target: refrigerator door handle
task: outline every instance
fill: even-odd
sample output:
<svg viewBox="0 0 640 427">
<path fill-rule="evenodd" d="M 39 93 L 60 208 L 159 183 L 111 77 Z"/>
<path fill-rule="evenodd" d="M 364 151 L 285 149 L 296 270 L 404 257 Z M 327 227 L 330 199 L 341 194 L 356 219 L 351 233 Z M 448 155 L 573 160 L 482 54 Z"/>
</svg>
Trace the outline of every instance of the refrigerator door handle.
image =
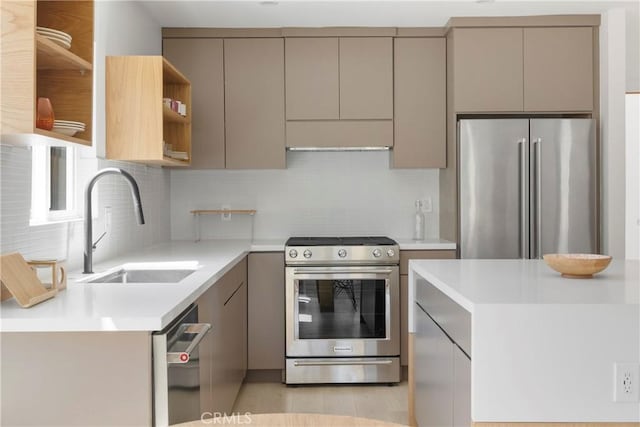
<svg viewBox="0 0 640 427">
<path fill-rule="evenodd" d="M 542 258 L 542 217 L 541 194 L 541 146 L 542 138 L 537 138 L 532 141 L 535 155 L 535 164 L 534 168 L 535 176 L 535 250 L 532 254 L 536 258 Z"/>
<path fill-rule="evenodd" d="M 520 236 L 520 258 L 524 259 L 528 258 L 529 254 L 528 250 L 529 246 L 529 236 L 528 229 L 529 219 L 528 196 L 528 179 L 527 160 L 528 146 L 526 138 L 523 138 L 518 141 L 518 147 L 520 155 Z"/>
</svg>

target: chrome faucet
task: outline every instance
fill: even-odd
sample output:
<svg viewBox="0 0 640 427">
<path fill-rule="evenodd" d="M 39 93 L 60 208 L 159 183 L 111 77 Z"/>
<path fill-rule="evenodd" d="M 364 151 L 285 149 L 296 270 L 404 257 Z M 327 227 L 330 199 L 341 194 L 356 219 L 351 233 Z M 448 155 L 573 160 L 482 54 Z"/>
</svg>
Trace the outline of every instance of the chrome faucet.
<svg viewBox="0 0 640 427">
<path fill-rule="evenodd" d="M 144 218 L 138 185 L 134 178 L 127 172 L 118 168 L 106 168 L 97 172 L 95 176 L 89 181 L 85 189 L 84 230 L 85 234 L 84 261 L 84 274 L 92 274 L 92 253 L 95 245 L 92 241 L 92 207 L 91 196 L 93 187 L 98 180 L 103 176 L 113 174 L 123 176 L 129 184 L 134 204 L 134 211 L 137 217 L 137 222 L 141 225 L 145 223 Z M 105 235 L 103 234 L 98 240 L 99 240 Z"/>
</svg>

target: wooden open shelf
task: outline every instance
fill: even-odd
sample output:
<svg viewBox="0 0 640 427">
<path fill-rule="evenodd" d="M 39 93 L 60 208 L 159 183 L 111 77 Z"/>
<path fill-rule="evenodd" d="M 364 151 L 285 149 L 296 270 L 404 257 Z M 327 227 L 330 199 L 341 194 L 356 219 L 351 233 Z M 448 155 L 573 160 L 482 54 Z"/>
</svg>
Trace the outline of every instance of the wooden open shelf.
<svg viewBox="0 0 640 427">
<path fill-rule="evenodd" d="M 11 23 L 2 34 L 0 50 L 2 66 L 1 99 L 1 133 L 5 142 L 22 145 L 47 143 L 51 145 L 73 143 L 91 146 L 93 107 L 93 54 L 94 0 L 2 0 L 2 21 Z M 79 121 L 85 123 L 85 131 L 71 137 L 35 128 L 38 97 L 49 98 L 56 119 Z M 36 33 L 36 25 L 63 31 L 72 36 L 71 48 L 67 49 Z"/>
<path fill-rule="evenodd" d="M 107 129 L 106 154 L 108 159 L 132 161 L 149 164 L 173 167 L 190 166 L 190 160 L 175 159 L 165 155 L 164 144 L 169 144 L 173 151 L 187 153 L 191 158 L 191 86 L 189 80 L 164 58 L 160 56 L 109 56 L 106 60 L 106 103 Z M 163 103 L 163 98 L 169 98 L 180 101 L 186 105 L 187 117 L 184 117 L 172 110 Z"/>
<path fill-rule="evenodd" d="M 70 51 L 43 36 L 36 34 L 37 66 L 37 70 L 77 70 L 83 72 L 92 70 L 92 64 Z"/>
<path fill-rule="evenodd" d="M 163 104 L 163 119 L 167 122 L 179 123 L 184 124 L 188 124 L 189 120 L 185 117 L 181 115 L 170 109 L 170 108 Z"/>
</svg>

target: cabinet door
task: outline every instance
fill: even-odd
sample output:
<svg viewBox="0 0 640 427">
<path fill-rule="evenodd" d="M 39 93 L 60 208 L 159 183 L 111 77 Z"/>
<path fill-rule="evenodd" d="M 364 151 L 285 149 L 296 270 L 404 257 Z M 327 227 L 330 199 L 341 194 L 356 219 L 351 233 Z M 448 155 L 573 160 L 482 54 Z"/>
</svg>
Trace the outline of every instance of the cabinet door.
<svg viewBox="0 0 640 427">
<path fill-rule="evenodd" d="M 471 426 L 472 422 L 471 415 L 471 361 L 467 356 L 457 345 L 453 344 L 454 385 L 453 400 L 453 426 Z"/>
<path fill-rule="evenodd" d="M 444 38 L 395 38 L 394 43 L 394 127 L 393 166 L 397 168 L 446 168 L 446 43 Z"/>
<path fill-rule="evenodd" d="M 284 255 L 281 251 L 277 253 L 251 253 L 248 258 L 248 369 L 284 369 L 285 334 Z M 269 300 L 269 304 L 264 303 Z"/>
<path fill-rule="evenodd" d="M 286 38 L 285 43 L 286 114 L 287 120 L 323 119 L 339 119 L 339 81 L 338 38 Z"/>
<path fill-rule="evenodd" d="M 459 112 L 480 112 L 485 111 L 498 112 L 523 111 L 523 30 L 519 28 L 458 28 L 453 30 L 454 80 L 454 109 Z"/>
<path fill-rule="evenodd" d="M 199 347 L 200 386 L 201 390 L 200 397 L 200 408 L 201 412 L 214 412 L 214 407 L 213 383 L 214 379 L 214 369 L 215 363 L 214 358 L 214 354 L 221 342 L 221 332 L 218 328 L 219 321 L 221 317 L 219 307 L 218 288 L 212 285 L 198 300 L 198 308 L 199 322 L 212 324 L 212 328 L 203 339 Z"/>
<path fill-rule="evenodd" d="M 285 168 L 284 81 L 284 39 L 273 38 L 267 39 L 224 39 L 225 84 L 226 164 L 227 169 L 277 169 Z"/>
<path fill-rule="evenodd" d="M 190 80 L 192 87 L 192 110 L 191 114 L 192 138 L 192 150 L 191 169 L 212 169 L 225 167 L 224 98 L 223 40 L 219 39 L 163 39 L 163 55 L 173 64 Z"/>
<path fill-rule="evenodd" d="M 524 28 L 524 111 L 591 111 L 593 107 L 593 27 L 572 27 L 570 28 Z"/>
<path fill-rule="evenodd" d="M 222 325 L 225 344 L 225 349 L 224 360 L 221 362 L 226 369 L 226 381 L 221 393 L 223 397 L 225 410 L 230 413 L 243 381 L 246 371 L 246 341 L 247 287 L 245 281 L 242 281 L 229 300 L 224 303 L 223 310 L 223 323 Z"/>
<path fill-rule="evenodd" d="M 373 37 L 361 38 L 356 37 L 352 38 L 340 38 L 339 42 L 340 74 L 340 119 L 393 119 L 393 65 L 392 38 L 386 37 Z"/>
<path fill-rule="evenodd" d="M 414 365 L 415 389 L 415 415 L 419 426 L 423 427 L 434 426 L 432 427 L 453 426 L 453 343 L 420 306 L 416 305 L 415 320 L 416 324 Z"/>
</svg>

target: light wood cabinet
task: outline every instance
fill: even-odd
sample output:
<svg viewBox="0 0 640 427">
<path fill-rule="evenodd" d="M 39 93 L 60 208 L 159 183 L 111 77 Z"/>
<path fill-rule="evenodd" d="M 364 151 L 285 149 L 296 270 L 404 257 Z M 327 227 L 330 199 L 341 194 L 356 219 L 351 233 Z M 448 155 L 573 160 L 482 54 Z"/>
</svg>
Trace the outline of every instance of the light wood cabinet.
<svg viewBox="0 0 640 427">
<path fill-rule="evenodd" d="M 339 45 L 338 38 L 285 38 L 286 110 L 286 120 L 302 120 L 319 119 L 336 120 L 340 118 L 339 59 Z"/>
<path fill-rule="evenodd" d="M 394 137 L 392 166 L 398 168 L 445 168 L 447 163 L 446 154 L 446 42 L 444 38 L 395 38 L 394 43 Z"/>
<path fill-rule="evenodd" d="M 198 299 L 199 321 L 212 324 L 212 328 L 200 345 L 201 405 L 201 411 L 217 412 L 230 414 L 246 373 L 247 363 L 247 265 L 246 257 L 213 285 Z"/>
<path fill-rule="evenodd" d="M 71 1 L 21 0 L 5 0 L 1 5 L 2 29 L 1 50 L 1 105 L 2 117 L 0 134 L 5 135 L 27 134 L 45 138 L 52 144 L 62 141 L 88 145 L 92 145 L 93 67 L 93 46 L 94 2 L 90 0 Z M 56 120 L 79 121 L 85 123 L 85 131 L 69 136 L 54 132 L 36 128 L 36 110 L 38 97 L 50 98 Z M 62 31 L 72 36 L 71 48 L 67 49 L 36 33 L 36 25 Z M 4 138 L 2 142 L 13 142 L 13 138 Z"/>
<path fill-rule="evenodd" d="M 339 42 L 340 54 L 340 119 L 393 119 L 393 54 L 392 37 L 354 37 L 352 38 L 340 38 Z"/>
<path fill-rule="evenodd" d="M 455 110 L 459 112 L 500 112 L 523 111 L 523 28 L 454 28 L 453 32 L 454 54 L 454 102 Z"/>
<path fill-rule="evenodd" d="M 168 166 L 187 166 L 191 157 L 191 89 L 189 80 L 169 62 L 161 56 L 113 56 L 106 58 L 106 158 L 113 160 L 123 160 Z M 163 98 L 169 98 L 183 102 L 188 110 L 185 118 L 164 105 Z M 164 143 L 171 145 L 171 151 L 185 153 L 188 159 L 184 160 L 169 157 L 164 154 Z"/>
<path fill-rule="evenodd" d="M 592 27 L 560 27 L 556 28 L 524 28 L 524 111 L 592 111 L 594 106 L 593 48 L 594 32 Z"/>
<path fill-rule="evenodd" d="M 400 254 L 400 308 L 401 320 L 400 324 L 401 332 L 401 366 L 408 366 L 409 357 L 408 340 L 409 342 L 408 325 L 408 261 L 411 259 L 456 259 L 456 250 L 402 250 Z"/>
<path fill-rule="evenodd" d="M 255 370 L 261 369 L 278 370 L 284 369 L 285 349 L 285 322 L 284 253 L 279 252 L 271 253 L 251 253 L 248 258 L 248 368 Z M 266 305 L 265 301 L 270 301 Z"/>
<path fill-rule="evenodd" d="M 278 169 L 285 168 L 284 69 L 284 40 L 278 38 L 224 39 L 225 90 L 226 138 L 226 169 Z"/>
<path fill-rule="evenodd" d="M 191 81 L 192 91 L 192 102 L 191 127 L 192 137 L 191 148 L 192 156 L 190 169 L 223 169 L 225 165 L 225 133 L 223 43 L 223 39 L 189 38 L 181 39 L 163 39 L 163 56 L 179 69 Z"/>
</svg>

